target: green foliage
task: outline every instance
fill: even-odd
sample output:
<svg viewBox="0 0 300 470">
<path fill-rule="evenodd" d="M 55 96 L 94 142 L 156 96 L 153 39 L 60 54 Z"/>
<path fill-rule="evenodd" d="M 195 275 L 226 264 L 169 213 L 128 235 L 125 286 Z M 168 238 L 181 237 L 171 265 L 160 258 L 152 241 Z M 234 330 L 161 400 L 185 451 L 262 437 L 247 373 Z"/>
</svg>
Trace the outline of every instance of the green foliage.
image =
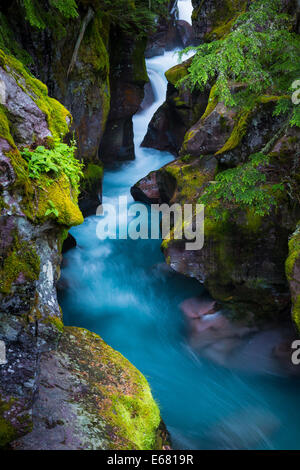
<svg viewBox="0 0 300 470">
<path fill-rule="evenodd" d="M 66 18 L 74 18 L 78 16 L 76 0 L 49 0 L 50 5 L 55 8 Z"/>
<path fill-rule="evenodd" d="M 52 149 L 47 149 L 43 146 L 39 146 L 33 151 L 27 148 L 26 148 L 20 153 L 28 161 L 28 169 L 29 177 L 33 179 L 39 180 L 43 174 L 47 174 L 49 177 L 49 185 L 53 180 L 53 178 L 56 179 L 62 174 L 66 175 L 73 189 L 78 193 L 79 191 L 79 185 L 80 179 L 83 175 L 82 169 L 83 165 L 75 158 L 76 146 L 74 140 L 70 146 L 60 142 L 55 142 Z M 51 207 L 51 202 L 49 202 L 49 203 Z"/>
<path fill-rule="evenodd" d="M 178 86 L 183 83 L 192 89 L 196 88 L 203 89 L 209 83 L 216 82 L 216 94 L 219 100 L 224 102 L 228 106 L 248 106 L 265 93 L 282 96 L 284 103 L 278 102 L 277 113 L 294 109 L 291 124 L 298 125 L 300 120 L 299 115 L 299 107 L 293 106 L 291 101 L 287 104 L 286 97 L 293 81 L 300 77 L 300 37 L 295 33 L 291 32 L 292 17 L 283 12 L 282 2 L 278 0 L 258 0 L 251 3 L 248 11 L 240 15 L 233 25 L 231 31 L 225 38 L 201 45 L 195 48 L 196 53 L 189 68 L 189 74 L 178 82 Z M 233 81 L 245 84 L 245 88 L 239 92 L 231 93 L 231 85 Z"/>
<path fill-rule="evenodd" d="M 59 215 L 59 212 L 54 203 L 52 202 L 54 201 L 49 200 L 48 203 L 49 209 L 46 210 L 45 215 L 46 216 L 52 215 L 52 214 L 56 217 L 60 216 Z"/>
<path fill-rule="evenodd" d="M 106 17 L 106 21 L 111 24 L 117 25 L 126 32 L 139 36 L 144 36 L 150 31 L 155 29 L 155 22 L 156 16 L 167 16 L 168 12 L 168 0 L 152 0 L 149 4 L 149 0 L 138 0 L 134 1 L 122 0 L 99 0 L 94 2 L 94 8 Z M 22 5 L 24 9 L 26 19 L 32 27 L 43 30 L 47 27 L 59 31 L 64 32 L 64 26 L 62 20 L 66 20 L 78 17 L 78 6 L 75 0 L 49 0 L 49 7 L 47 10 L 40 4 L 39 0 L 22 0 Z"/>
<path fill-rule="evenodd" d="M 167 14 L 166 4 L 169 3 L 164 0 L 154 0 L 151 4 L 151 9 L 149 9 L 149 0 L 138 0 L 129 2 L 128 0 L 101 0 L 101 12 L 106 15 L 107 20 L 112 24 L 117 26 L 129 34 L 134 34 L 136 38 L 143 37 L 147 35 L 150 31 L 154 31 L 156 27 L 155 20 L 157 15 Z"/>
<path fill-rule="evenodd" d="M 270 158 L 262 153 L 258 153 L 251 156 L 248 162 L 235 168 L 224 171 L 218 174 L 215 182 L 210 184 L 203 196 L 199 199 L 199 203 L 207 205 L 220 200 L 226 208 L 232 208 L 236 205 L 243 208 L 251 208 L 255 215 L 263 216 L 269 212 L 272 206 L 277 206 L 277 193 L 284 190 L 284 184 L 280 183 L 271 185 L 267 184 L 267 180 L 264 168 L 268 165 Z M 215 216 L 219 218 L 224 208 L 219 207 L 220 214 L 216 208 Z"/>
<path fill-rule="evenodd" d="M 23 64 L 28 65 L 32 63 L 32 58 L 29 53 L 22 49 L 15 39 L 13 32 L 10 27 L 6 18 L 3 13 L 0 12 L 0 48 L 6 53 L 13 54 L 18 60 L 22 61 Z"/>
<path fill-rule="evenodd" d="M 47 20 L 49 16 L 49 18 L 53 15 L 60 13 L 65 19 L 73 18 L 78 16 L 77 7 L 75 0 L 49 0 L 50 9 L 49 13 L 45 11 L 38 0 L 22 0 L 22 4 L 25 11 L 25 17 L 32 27 L 39 29 L 45 29 L 48 23 Z"/>
</svg>

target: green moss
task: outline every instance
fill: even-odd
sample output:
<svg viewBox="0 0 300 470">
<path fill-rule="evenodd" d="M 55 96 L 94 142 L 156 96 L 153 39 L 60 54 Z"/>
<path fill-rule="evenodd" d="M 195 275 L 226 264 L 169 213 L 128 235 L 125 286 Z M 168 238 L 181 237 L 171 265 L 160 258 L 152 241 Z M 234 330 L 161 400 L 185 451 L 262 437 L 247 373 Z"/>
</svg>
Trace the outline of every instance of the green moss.
<svg viewBox="0 0 300 470">
<path fill-rule="evenodd" d="M 20 275 L 27 281 L 34 281 L 39 278 L 40 270 L 40 259 L 36 252 L 34 245 L 31 245 L 27 242 L 19 240 L 18 236 L 15 235 L 13 244 L 9 252 L 5 258 L 1 260 L 0 277 L 0 293 L 7 294 L 11 293 L 12 286 L 18 279 Z"/>
<path fill-rule="evenodd" d="M 300 295 L 298 296 L 297 296 L 293 303 L 292 313 L 292 317 L 295 324 L 299 333 L 300 333 Z"/>
<path fill-rule="evenodd" d="M 64 329 L 64 325 L 61 319 L 62 318 L 60 318 L 56 316 L 49 316 L 45 319 L 40 320 L 45 324 L 53 325 L 60 333 L 63 333 Z"/>
<path fill-rule="evenodd" d="M 15 39 L 14 34 L 9 25 L 6 18 L 2 12 L 0 12 L 0 49 L 3 49 L 7 53 L 13 55 L 25 65 L 30 65 L 33 61 L 33 60 L 29 53 L 22 48 Z"/>
<path fill-rule="evenodd" d="M 54 213 L 50 217 L 55 219 L 60 224 L 69 227 L 79 225 L 83 223 L 83 216 L 77 205 L 77 195 L 72 195 L 70 184 L 66 176 L 62 175 L 58 180 L 51 182 L 49 186 L 47 184 L 46 177 L 43 184 L 39 191 L 38 202 L 38 210 L 34 213 L 28 214 L 30 218 L 36 221 L 39 220 L 43 220 L 47 218 L 46 213 L 49 208 L 49 200 L 51 200 L 58 212 L 57 218 Z"/>
<path fill-rule="evenodd" d="M 246 210 L 247 230 L 249 230 L 252 232 L 257 233 L 259 229 L 260 229 L 262 225 L 263 217 L 257 214 L 256 214 L 254 210 L 250 208 Z"/>
<path fill-rule="evenodd" d="M 191 163 L 186 163 L 182 159 L 173 164 L 168 165 L 164 170 L 175 179 L 177 183 L 178 193 L 180 196 L 180 203 L 194 201 L 198 197 L 200 192 L 203 185 L 207 180 L 207 173 L 199 171 L 199 167 L 195 166 Z"/>
<path fill-rule="evenodd" d="M 285 264 L 287 279 L 291 282 L 294 278 L 294 267 L 296 262 L 300 257 L 300 226 L 299 224 L 296 230 L 291 238 L 289 242 L 289 255 L 286 261 L 286 266 Z"/>
<path fill-rule="evenodd" d="M 292 297 L 292 317 L 295 324 L 299 333 L 300 333 L 300 295 L 299 278 L 298 274 L 300 262 L 300 222 L 289 242 L 289 255 L 286 261 L 285 265 L 286 275 L 288 280 L 290 284 Z"/>
<path fill-rule="evenodd" d="M 109 56 L 107 48 L 108 43 L 109 25 L 106 21 L 106 17 L 102 18 L 102 12 L 98 11 L 89 26 L 87 30 L 79 53 L 80 61 L 85 64 L 90 66 L 104 78 L 108 77 L 110 67 L 109 60 Z"/>
<path fill-rule="evenodd" d="M 188 69 L 191 63 L 191 60 L 188 60 L 171 68 L 165 72 L 165 75 L 169 83 L 170 83 L 175 86 L 176 86 L 177 82 L 185 77 L 188 73 Z"/>
<path fill-rule="evenodd" d="M 154 401 L 148 384 L 145 378 L 141 375 L 138 382 L 136 392 L 133 396 L 115 394 L 111 397 L 112 401 L 112 408 L 110 418 L 113 426 L 118 426 L 124 434 L 124 437 L 135 443 L 138 449 L 143 450 L 150 450 L 154 448 L 156 437 L 156 433 L 160 423 L 160 415 L 158 407 Z"/>
<path fill-rule="evenodd" d="M 98 335 L 83 329 L 66 327 L 60 344 L 63 350 L 73 362 L 72 366 L 74 370 L 78 370 L 78 374 L 88 380 L 88 389 L 81 405 L 88 413 L 96 423 L 100 421 L 105 423 L 105 433 L 109 435 L 109 444 L 111 449 L 126 450 L 150 450 L 155 449 L 157 434 L 161 420 L 158 406 L 152 396 L 148 382 L 145 378 L 126 358 L 106 344 Z"/>
<path fill-rule="evenodd" d="M 133 77 L 135 82 L 142 83 L 148 83 L 149 79 L 146 67 L 145 56 L 146 38 L 144 39 L 140 39 L 135 41 L 134 48 L 132 53 L 133 73 Z"/>
<path fill-rule="evenodd" d="M 11 398 L 9 402 L 4 401 L 0 399 L 0 448 L 4 447 L 17 437 L 17 432 L 16 430 L 9 421 L 9 420 L 4 417 L 7 412 L 9 412 L 9 411 L 14 403 L 14 400 L 12 399 Z"/>
<path fill-rule="evenodd" d="M 69 126 L 67 120 L 71 121 L 71 115 L 63 105 L 56 100 L 48 96 L 48 91 L 47 86 L 31 75 L 26 69 L 22 63 L 15 58 L 7 54 L 5 54 L 3 50 L 0 50 L 0 65 L 10 74 L 14 77 L 18 84 L 28 96 L 32 98 L 37 105 L 46 116 L 50 132 L 55 139 L 60 139 L 66 135 L 69 130 Z"/>
<path fill-rule="evenodd" d="M 85 169 L 84 170 L 84 176 L 81 185 L 82 190 L 89 192 L 97 191 L 101 182 L 103 178 L 103 167 L 99 164 L 100 165 L 93 163 L 89 163 Z"/>
<path fill-rule="evenodd" d="M 217 155 L 224 153 L 225 153 L 234 149 L 240 144 L 247 131 L 248 126 L 250 117 L 252 116 L 253 111 L 243 111 L 238 119 L 238 121 L 234 127 L 234 128 L 229 138 L 225 144 L 216 154 Z"/>
<path fill-rule="evenodd" d="M 268 95 L 264 95 L 260 97 L 259 97 L 257 101 L 260 103 L 265 104 L 272 102 L 277 102 L 283 98 L 284 98 L 284 96 L 278 96 Z M 290 99 L 290 97 L 286 95 L 285 98 Z"/>
<path fill-rule="evenodd" d="M 194 137 L 197 132 L 197 130 L 191 129 L 193 130 L 189 130 L 185 135 L 184 140 L 182 146 L 182 153 L 186 152 L 187 146 L 189 141 Z"/>
<path fill-rule="evenodd" d="M 40 223 L 50 218 L 55 220 L 59 224 L 68 227 L 83 224 L 83 216 L 77 204 L 77 200 L 78 196 L 75 190 L 72 189 L 69 181 L 65 174 L 61 174 L 56 180 L 49 179 L 47 175 L 43 175 L 36 181 L 29 178 L 28 173 L 28 163 L 23 159 L 17 150 L 8 154 L 16 175 L 16 180 L 14 184 L 15 188 L 22 193 L 22 197 L 21 206 L 28 219 L 35 223 Z M 47 215 L 45 214 L 49 208 L 49 201 L 51 201 L 58 212 L 57 217 L 54 213 Z"/>
<path fill-rule="evenodd" d="M 214 27 L 213 30 L 206 35 L 206 39 L 210 41 L 214 40 L 218 40 L 223 38 L 228 34 L 229 34 L 231 30 L 233 25 L 237 19 L 239 15 L 237 15 L 232 19 L 227 22 L 225 22 Z"/>
<path fill-rule="evenodd" d="M 245 0 L 226 0 L 221 3 L 219 3 L 217 7 L 210 17 L 210 22 L 212 25 L 212 30 L 205 35 L 205 40 L 209 41 L 222 38 L 226 36 L 230 31 L 233 24 L 241 13 L 245 12 L 248 2 Z M 204 2 L 202 2 L 198 9 L 195 13 L 196 18 L 202 14 L 202 9 Z"/>
<path fill-rule="evenodd" d="M 0 106 L 0 137 L 4 139 L 8 142 L 11 147 L 15 148 L 15 145 L 14 140 L 11 134 L 9 119 L 8 118 L 6 109 L 1 103 Z"/>
<path fill-rule="evenodd" d="M 211 89 L 209 97 L 208 104 L 204 113 L 201 118 L 202 122 L 203 121 L 213 112 L 216 107 L 218 103 L 218 100 L 217 87 L 215 84 Z"/>
</svg>

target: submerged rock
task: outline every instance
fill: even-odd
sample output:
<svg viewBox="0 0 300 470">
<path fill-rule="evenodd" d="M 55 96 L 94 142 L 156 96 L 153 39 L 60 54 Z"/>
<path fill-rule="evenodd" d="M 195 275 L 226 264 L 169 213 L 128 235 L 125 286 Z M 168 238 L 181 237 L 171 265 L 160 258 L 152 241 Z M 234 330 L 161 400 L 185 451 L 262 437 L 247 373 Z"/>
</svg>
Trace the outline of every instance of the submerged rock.
<svg viewBox="0 0 300 470">
<path fill-rule="evenodd" d="M 184 301 L 180 306 L 181 309 L 188 318 L 195 319 L 201 319 L 204 315 L 208 315 L 212 314 L 216 312 L 216 301 L 206 301 L 199 298 L 192 298 Z"/>
</svg>

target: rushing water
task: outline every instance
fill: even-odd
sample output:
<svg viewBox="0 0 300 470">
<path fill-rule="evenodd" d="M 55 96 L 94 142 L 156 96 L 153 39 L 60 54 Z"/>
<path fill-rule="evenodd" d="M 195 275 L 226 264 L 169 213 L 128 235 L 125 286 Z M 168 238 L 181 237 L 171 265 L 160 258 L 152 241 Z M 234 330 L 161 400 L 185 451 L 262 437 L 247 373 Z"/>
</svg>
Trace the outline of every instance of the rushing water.
<svg viewBox="0 0 300 470">
<path fill-rule="evenodd" d="M 184 20 L 190 23 L 191 23 L 191 17 L 193 12 L 193 8 L 192 3 L 190 0 L 178 0 L 179 20 Z"/>
<path fill-rule="evenodd" d="M 100 241 L 96 235 L 96 227 L 99 220 L 96 216 L 87 218 L 82 226 L 71 230 L 79 245 L 65 255 L 61 283 L 64 287 L 60 294 L 60 300 L 66 324 L 84 327 L 96 332 L 107 342 L 126 356 L 147 378 L 160 407 L 163 418 L 171 434 L 174 448 L 199 449 L 221 448 L 300 449 L 300 433 L 299 380 L 278 373 L 272 362 L 264 357 L 266 350 L 264 346 L 270 337 L 278 335 L 276 331 L 261 335 L 252 348 L 250 339 L 238 364 L 222 365 L 222 361 L 197 352 L 179 306 L 184 300 L 194 296 L 205 296 L 202 287 L 196 282 L 169 271 L 160 250 L 160 240 L 112 240 Z M 150 171 L 158 168 L 174 158 L 168 153 L 139 147 L 154 111 L 164 102 L 167 83 L 163 73 L 177 62 L 177 56 L 168 51 L 165 55 L 147 60 L 147 67 L 156 100 L 152 106 L 134 117 L 136 160 L 104 173 L 103 201 L 115 204 L 119 195 L 127 195 L 131 201 L 130 186 Z M 185 11 L 181 11 L 181 16 L 190 17 L 190 1 L 183 0 Z M 258 352 L 260 342 L 263 346 Z"/>
</svg>

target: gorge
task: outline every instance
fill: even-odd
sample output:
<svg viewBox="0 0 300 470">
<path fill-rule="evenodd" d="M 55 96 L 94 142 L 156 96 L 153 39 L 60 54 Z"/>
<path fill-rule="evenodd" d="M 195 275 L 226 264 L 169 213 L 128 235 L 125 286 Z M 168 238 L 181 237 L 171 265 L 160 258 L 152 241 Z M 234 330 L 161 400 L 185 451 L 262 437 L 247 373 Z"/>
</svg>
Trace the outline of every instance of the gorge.
<svg viewBox="0 0 300 470">
<path fill-rule="evenodd" d="M 1 126 L 1 310 L 0 337 L 6 344 L 8 364 L 0 366 L 0 446 L 15 449 L 169 449 L 281 449 L 299 449 L 300 438 L 298 397 L 300 383 L 299 368 L 291 363 L 292 345 L 299 332 L 299 179 L 299 127 L 287 125 L 282 116 L 273 114 L 278 98 L 269 89 L 256 99 L 254 109 L 231 107 L 218 100 L 212 77 L 203 89 L 189 89 L 177 81 L 187 76 L 196 50 L 190 50 L 180 60 L 178 52 L 188 45 L 223 43 L 248 8 L 247 2 L 226 2 L 225 10 L 219 0 L 167 2 L 168 14 L 160 18 L 158 30 L 152 32 L 147 45 L 144 37 L 135 40 L 115 24 L 106 32 L 97 2 L 79 2 L 82 29 L 90 8 L 96 9 L 67 80 L 56 64 L 67 69 L 74 50 L 66 44 L 79 24 L 71 24 L 65 37 L 50 45 L 49 32 L 29 32 L 15 38 L 35 59 L 30 71 L 48 85 L 49 95 L 61 101 L 73 115 L 47 95 L 46 88 L 19 65 L 19 53 L 13 61 L 1 41 L 1 79 L 6 89 L 0 105 L 6 120 Z M 172 236 L 166 240 L 99 240 L 95 232 L 99 219 L 95 214 L 100 202 L 116 205 L 120 195 L 145 202 L 188 203 L 200 200 L 212 180 L 218 189 L 218 175 L 241 167 L 262 150 L 274 159 L 257 165 L 262 172 L 267 166 L 267 178 L 257 183 L 256 193 L 269 184 L 280 184 L 273 177 L 280 169 L 291 178 L 284 180 L 285 192 L 275 187 L 276 208 L 259 214 L 244 204 L 218 198 L 207 202 L 204 250 L 187 253 Z M 48 182 L 44 189 L 33 185 L 22 157 L 25 145 L 32 151 L 63 130 L 66 136 L 73 130 L 77 136 L 79 153 L 84 162 L 79 201 L 85 220 L 78 209 L 76 188 L 67 180 Z M 300 17 L 295 2 L 285 2 L 282 14 L 298 38 Z M 37 72 L 41 61 L 36 44 L 46 43 L 51 60 Z M 220 219 L 212 211 L 222 200 L 223 214 Z M 238 94 L 242 85 L 229 82 L 232 95 Z M 69 228 L 73 238 L 65 241 L 62 263 L 60 253 Z M 13 25 L 9 11 L 2 11 L 6 22 Z M 117 230 L 126 230 L 125 218 Z M 47 100 L 47 120 L 42 100 Z M 91 41 L 99 41 L 95 52 Z M 271 8 L 268 0 L 258 2 Z M 7 266 L 15 262 L 12 274 Z M 275 11 L 278 2 L 271 2 Z"/>
</svg>

